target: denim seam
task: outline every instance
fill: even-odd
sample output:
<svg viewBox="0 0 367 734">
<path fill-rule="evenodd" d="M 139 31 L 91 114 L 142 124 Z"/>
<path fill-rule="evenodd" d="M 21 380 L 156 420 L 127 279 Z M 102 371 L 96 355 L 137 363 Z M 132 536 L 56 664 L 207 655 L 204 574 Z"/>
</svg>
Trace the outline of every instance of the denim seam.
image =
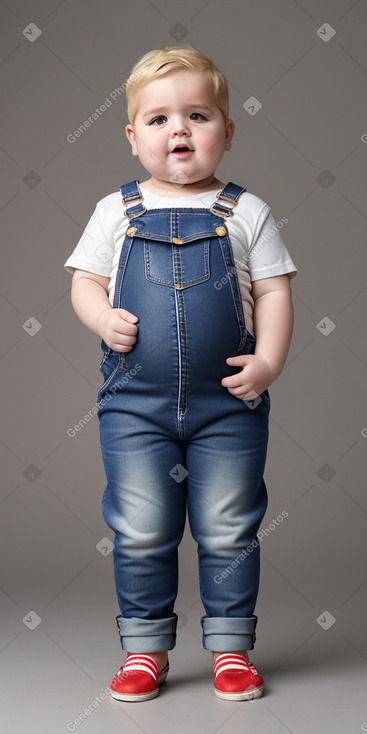
<svg viewBox="0 0 367 734">
<path fill-rule="evenodd" d="M 106 379 L 98 390 L 98 394 L 106 389 L 119 370 L 125 372 L 127 371 L 126 366 L 125 354 L 120 352 L 117 364 L 111 373 Z"/>
<path fill-rule="evenodd" d="M 100 371 L 102 371 L 102 368 L 109 357 L 111 356 L 112 350 L 109 346 L 108 348 L 104 353 L 101 360 L 99 367 Z"/>
<path fill-rule="evenodd" d="M 112 372 L 99 389 L 98 392 L 97 400 L 99 403 L 99 397 L 100 393 L 106 389 L 120 368 L 120 364 L 118 361 L 118 363 Z"/>
<path fill-rule="evenodd" d="M 244 347 L 246 343 L 247 333 L 245 319 L 240 292 L 237 274 L 234 263 L 232 253 L 232 249 L 228 235 L 226 235 L 222 240 L 220 244 L 223 258 L 227 272 L 229 284 L 231 291 L 235 310 L 240 333 L 240 339 L 238 347 L 238 351 L 241 351 Z M 230 274 L 229 267 L 232 269 Z"/>
<path fill-rule="evenodd" d="M 152 232 L 145 230 L 134 232 L 134 237 L 140 239 L 149 239 L 169 244 L 173 244 L 172 241 L 173 237 L 171 234 L 163 235 L 156 232 Z M 196 232 L 181 238 L 182 242 L 181 247 L 186 244 L 207 238 L 211 238 L 220 239 L 220 235 L 216 235 L 215 231 L 211 230 L 205 230 L 200 232 Z"/>
<path fill-rule="evenodd" d="M 265 390 L 260 396 L 262 400 L 264 400 L 270 408 L 271 403 L 270 398 L 265 394 Z"/>
</svg>

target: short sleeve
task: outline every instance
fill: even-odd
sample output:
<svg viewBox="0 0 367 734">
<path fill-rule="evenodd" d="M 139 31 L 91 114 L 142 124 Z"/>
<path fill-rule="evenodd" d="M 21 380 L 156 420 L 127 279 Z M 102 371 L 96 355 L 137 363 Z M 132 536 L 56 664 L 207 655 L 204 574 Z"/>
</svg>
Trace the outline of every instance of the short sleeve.
<svg viewBox="0 0 367 734">
<path fill-rule="evenodd" d="M 248 265 L 251 281 L 287 274 L 292 278 L 296 275 L 297 269 L 290 255 L 282 238 L 281 231 L 286 225 L 289 220 L 285 217 L 276 222 L 268 204 L 264 204 L 257 221 L 252 242 L 248 252 Z"/>
<path fill-rule="evenodd" d="M 110 277 L 114 252 L 114 244 L 111 233 L 106 233 L 106 229 L 103 222 L 102 202 L 99 202 L 74 250 L 65 263 L 64 266 L 68 272 L 73 273 L 75 269 L 80 269 L 107 277 Z"/>
</svg>

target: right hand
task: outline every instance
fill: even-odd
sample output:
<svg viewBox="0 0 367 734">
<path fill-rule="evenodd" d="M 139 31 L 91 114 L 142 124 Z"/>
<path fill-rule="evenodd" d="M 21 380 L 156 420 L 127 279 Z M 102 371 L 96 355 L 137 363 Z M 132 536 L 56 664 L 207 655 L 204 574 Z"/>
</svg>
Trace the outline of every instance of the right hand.
<svg viewBox="0 0 367 734">
<path fill-rule="evenodd" d="M 136 324 L 138 321 L 138 317 L 123 308 L 108 308 L 102 312 L 98 318 L 98 328 L 100 336 L 108 346 L 115 351 L 125 353 L 130 352 L 136 342 L 138 328 Z"/>
</svg>

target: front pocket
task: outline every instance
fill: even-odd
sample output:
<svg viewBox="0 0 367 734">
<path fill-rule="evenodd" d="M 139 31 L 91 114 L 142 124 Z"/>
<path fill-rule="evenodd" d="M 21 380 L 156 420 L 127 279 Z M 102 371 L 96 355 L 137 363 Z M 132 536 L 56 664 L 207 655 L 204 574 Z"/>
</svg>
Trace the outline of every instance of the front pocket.
<svg viewBox="0 0 367 734">
<path fill-rule="evenodd" d="M 209 255 L 209 240 L 201 240 L 197 242 L 187 243 L 180 246 L 159 242 L 152 242 L 145 240 L 144 245 L 145 276 L 148 281 L 171 287 L 179 285 L 181 290 L 206 281 L 210 278 Z"/>
<path fill-rule="evenodd" d="M 99 367 L 104 379 L 102 384 L 98 391 L 98 400 L 100 399 L 103 393 L 105 393 L 108 388 L 111 384 L 117 372 L 120 371 L 126 372 L 126 360 L 125 353 L 119 353 L 109 349 L 103 356 Z"/>
</svg>

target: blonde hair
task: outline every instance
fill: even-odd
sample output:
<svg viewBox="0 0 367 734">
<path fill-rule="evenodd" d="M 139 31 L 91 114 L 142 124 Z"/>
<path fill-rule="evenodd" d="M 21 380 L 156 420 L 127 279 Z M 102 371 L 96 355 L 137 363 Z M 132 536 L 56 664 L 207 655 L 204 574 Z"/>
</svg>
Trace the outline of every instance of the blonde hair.
<svg viewBox="0 0 367 734">
<path fill-rule="evenodd" d="M 130 124 L 134 123 L 138 108 L 137 99 L 137 91 L 154 79 L 179 71 L 190 71 L 206 75 L 208 81 L 212 84 L 215 102 L 222 113 L 225 121 L 227 120 L 229 115 L 228 86 L 224 76 L 208 57 L 191 47 L 168 46 L 162 49 L 152 50 L 139 59 L 132 69 L 127 82 L 126 94 L 127 100 L 127 111 Z"/>
</svg>

